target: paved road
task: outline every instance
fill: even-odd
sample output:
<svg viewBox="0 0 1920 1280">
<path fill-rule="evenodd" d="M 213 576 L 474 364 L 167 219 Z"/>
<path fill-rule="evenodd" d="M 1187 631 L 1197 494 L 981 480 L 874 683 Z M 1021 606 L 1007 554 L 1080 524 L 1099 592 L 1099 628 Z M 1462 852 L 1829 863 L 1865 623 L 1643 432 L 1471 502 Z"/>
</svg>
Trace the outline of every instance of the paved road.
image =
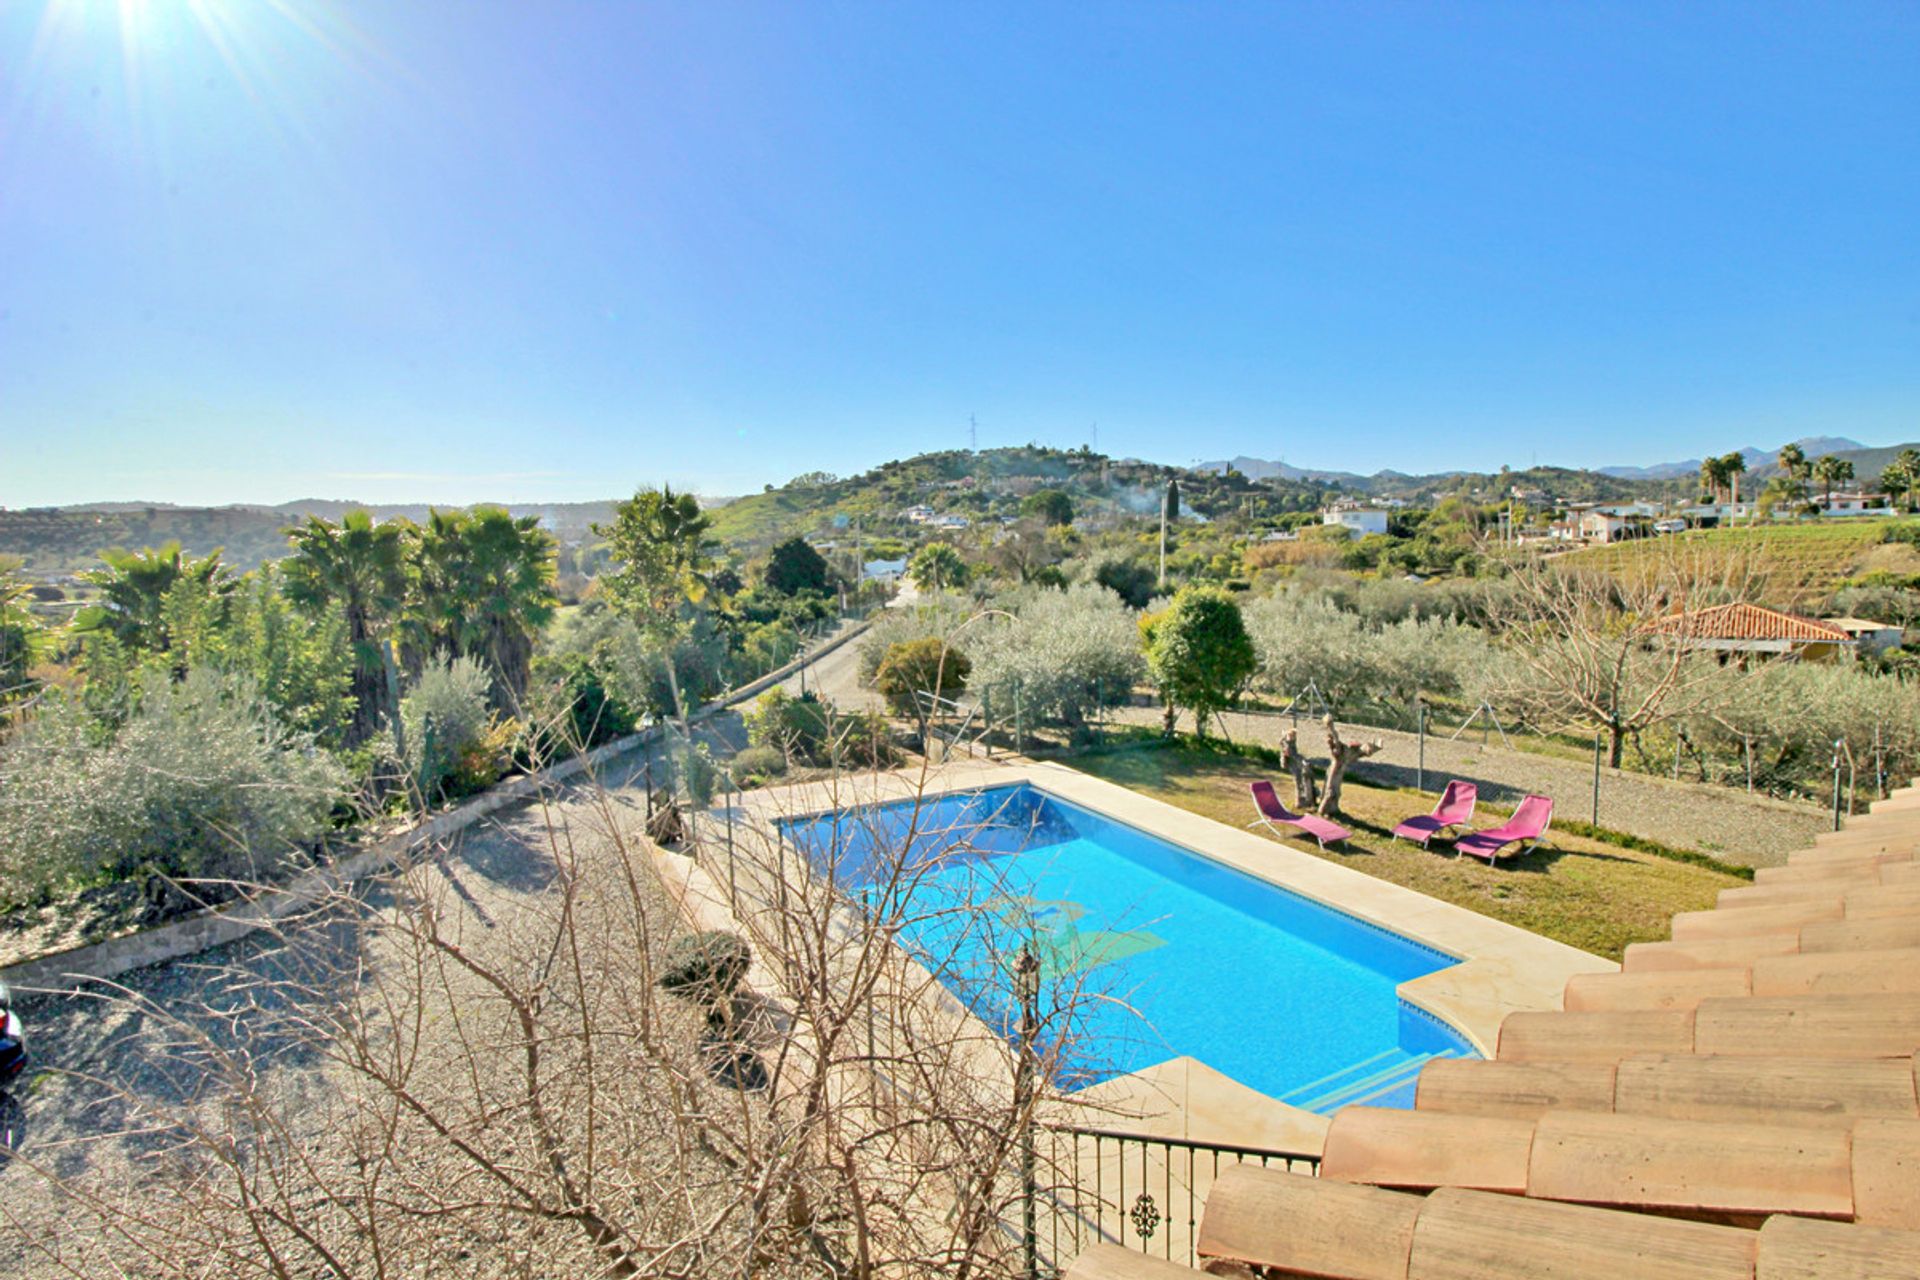
<svg viewBox="0 0 1920 1280">
<path fill-rule="evenodd" d="M 843 711 L 884 710 L 884 701 L 873 690 L 861 687 L 858 681 L 858 665 L 861 642 L 856 638 L 804 667 L 804 688 L 830 702 Z M 783 683 L 782 688 L 795 696 L 802 692 L 802 675 L 797 674 Z"/>
<path fill-rule="evenodd" d="M 1790 851 L 1811 845 L 1814 835 L 1832 826 L 1827 812 L 1723 787 L 1676 781 L 1632 772 L 1602 769 L 1598 825 L 1745 866 L 1781 865 Z M 1589 763 L 1503 748 L 1496 734 L 1486 746 L 1474 735 L 1452 742 L 1430 732 L 1426 741 L 1426 787 L 1436 792 L 1447 777 L 1475 781 L 1483 798 L 1508 805 L 1532 791 L 1553 797 L 1558 815 L 1580 821 L 1593 821 L 1593 770 Z M 1419 752 L 1416 734 L 1343 724 L 1343 737 L 1384 741 L 1383 751 L 1355 767 L 1353 776 L 1394 786 L 1413 786 Z M 1276 746 L 1294 721 L 1275 714 L 1228 713 L 1227 733 L 1237 740 Z M 1324 733 L 1310 718 L 1299 720 L 1301 747 L 1307 754 L 1325 758 Z M 1116 712 L 1116 719 L 1159 726 L 1159 709 L 1136 707 Z"/>
</svg>

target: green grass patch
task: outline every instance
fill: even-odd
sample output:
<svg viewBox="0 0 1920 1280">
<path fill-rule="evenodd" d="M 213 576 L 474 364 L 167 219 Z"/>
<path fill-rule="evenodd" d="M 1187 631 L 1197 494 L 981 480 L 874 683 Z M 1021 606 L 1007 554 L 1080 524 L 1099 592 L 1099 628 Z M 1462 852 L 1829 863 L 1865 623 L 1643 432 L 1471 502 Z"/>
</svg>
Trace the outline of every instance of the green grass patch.
<svg viewBox="0 0 1920 1280">
<path fill-rule="evenodd" d="M 1431 809 L 1433 796 L 1405 789 L 1373 787 L 1349 780 L 1343 788 L 1344 822 L 1355 834 L 1343 847 L 1322 851 L 1308 837 L 1283 841 L 1294 848 L 1617 961 L 1631 942 L 1667 939 L 1674 913 L 1713 907 L 1719 890 L 1749 883 L 1750 873 L 1701 855 L 1570 822 L 1554 824 L 1547 846 L 1493 865 L 1454 855 L 1437 839 L 1430 850 L 1390 837 L 1391 828 L 1410 815 Z M 1271 777 L 1286 797 L 1291 785 L 1278 776 L 1278 754 L 1264 747 L 1183 740 L 1156 750 L 1117 751 L 1074 757 L 1063 762 L 1084 772 L 1239 829 L 1255 816 L 1247 785 L 1257 777 Z M 1501 806 L 1481 805 L 1474 826 L 1495 826 L 1511 812 Z"/>
</svg>

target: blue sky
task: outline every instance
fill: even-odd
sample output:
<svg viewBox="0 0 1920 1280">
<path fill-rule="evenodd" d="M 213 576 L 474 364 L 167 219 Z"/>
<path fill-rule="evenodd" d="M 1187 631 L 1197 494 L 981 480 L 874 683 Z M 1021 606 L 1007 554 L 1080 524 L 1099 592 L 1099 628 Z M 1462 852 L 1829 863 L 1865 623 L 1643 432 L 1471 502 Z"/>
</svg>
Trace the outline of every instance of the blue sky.
<svg viewBox="0 0 1920 1280">
<path fill-rule="evenodd" d="M 1176 462 L 1242 453 L 1357 471 L 1658 461 L 1824 433 L 1887 444 L 1920 434 L 1920 5 L 665 4 L 392 0 L 13 0 L 0 6 L 0 505 L 121 499 L 224 503 L 320 496 L 452 501 L 610 497 L 662 480 L 719 494 L 964 443 L 974 414 L 981 444 L 1054 442 Z"/>
</svg>

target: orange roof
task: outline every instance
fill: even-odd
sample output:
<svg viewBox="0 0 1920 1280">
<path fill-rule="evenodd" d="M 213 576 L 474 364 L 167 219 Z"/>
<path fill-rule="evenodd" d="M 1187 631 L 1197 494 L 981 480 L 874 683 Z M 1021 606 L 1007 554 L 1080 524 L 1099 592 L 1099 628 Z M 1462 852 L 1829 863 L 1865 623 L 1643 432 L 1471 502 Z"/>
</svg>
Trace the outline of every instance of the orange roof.
<svg viewBox="0 0 1920 1280">
<path fill-rule="evenodd" d="M 1736 603 L 1662 617 L 1649 625 L 1652 630 L 1696 639 L 1821 642 L 1844 643 L 1852 638 L 1846 630 L 1822 621 L 1750 603 Z"/>
</svg>

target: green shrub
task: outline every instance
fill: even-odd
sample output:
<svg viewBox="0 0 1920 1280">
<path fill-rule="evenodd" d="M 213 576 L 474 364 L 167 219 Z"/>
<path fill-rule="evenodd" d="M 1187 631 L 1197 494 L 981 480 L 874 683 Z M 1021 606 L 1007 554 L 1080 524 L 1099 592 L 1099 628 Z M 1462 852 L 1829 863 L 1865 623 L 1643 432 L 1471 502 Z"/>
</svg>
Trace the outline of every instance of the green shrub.
<svg viewBox="0 0 1920 1280">
<path fill-rule="evenodd" d="M 787 770 L 787 757 L 783 752 L 773 746 L 750 746 L 735 755 L 731 763 L 732 774 L 737 781 L 748 782 L 763 780 L 779 776 Z"/>
<path fill-rule="evenodd" d="M 669 946 L 657 981 L 662 990 L 702 1008 L 711 1023 L 725 1023 L 729 1006 L 751 964 L 751 950 L 741 938 L 723 931 L 705 931 L 679 937 Z"/>
<path fill-rule="evenodd" d="M 703 809 L 710 805 L 720 782 L 720 771 L 705 743 L 700 743 L 685 749 L 679 754 L 681 776 L 690 802 L 697 809 Z"/>
<path fill-rule="evenodd" d="M 833 710 L 811 693 L 796 698 L 777 687 L 761 695 L 745 718 L 750 743 L 756 746 L 769 747 L 791 757 L 817 762 L 827 753 L 833 730 Z"/>
<path fill-rule="evenodd" d="M 973 666 L 968 657 L 939 638 L 928 637 L 896 644 L 886 652 L 876 673 L 875 686 L 897 715 L 918 715 L 922 713 L 918 700 L 921 693 L 933 694 L 946 699 L 956 699 L 964 690 Z"/>
<path fill-rule="evenodd" d="M 895 757 L 885 718 L 875 713 L 842 713 L 812 693 L 796 698 L 777 688 L 762 695 L 745 718 L 751 745 L 776 751 L 787 760 L 824 767 L 891 765 Z"/>
<path fill-rule="evenodd" d="M 472 658 L 460 657 L 443 664 L 428 665 L 401 704 L 410 769 L 424 795 L 442 795 L 469 753 L 487 739 L 494 727 L 488 702 L 492 679 L 484 666 Z"/>
<path fill-rule="evenodd" d="M 538 747 L 544 759 L 569 754 L 575 747 L 588 748 L 634 733 L 639 718 L 627 704 L 608 689 L 606 681 L 585 652 L 543 655 L 533 661 L 535 686 L 547 692 L 539 717 Z"/>
<path fill-rule="evenodd" d="M 278 872 L 291 855 L 320 836 L 346 784 L 345 770 L 306 736 L 285 730 L 251 681 L 197 668 L 184 679 L 148 689 L 118 735 L 104 736 L 78 702 L 54 698 L 0 749 L 0 901 L 25 902 L 80 883 L 155 873 L 182 879 L 264 879 Z"/>
<path fill-rule="evenodd" d="M 1171 734 L 1178 709 L 1187 708 L 1194 713 L 1197 732 L 1204 734 L 1207 719 L 1232 703 L 1258 667 L 1256 653 L 1236 601 L 1219 588 L 1184 587 L 1164 611 L 1141 617 L 1140 628 L 1149 672 L 1166 705 L 1166 730 Z"/>
</svg>

